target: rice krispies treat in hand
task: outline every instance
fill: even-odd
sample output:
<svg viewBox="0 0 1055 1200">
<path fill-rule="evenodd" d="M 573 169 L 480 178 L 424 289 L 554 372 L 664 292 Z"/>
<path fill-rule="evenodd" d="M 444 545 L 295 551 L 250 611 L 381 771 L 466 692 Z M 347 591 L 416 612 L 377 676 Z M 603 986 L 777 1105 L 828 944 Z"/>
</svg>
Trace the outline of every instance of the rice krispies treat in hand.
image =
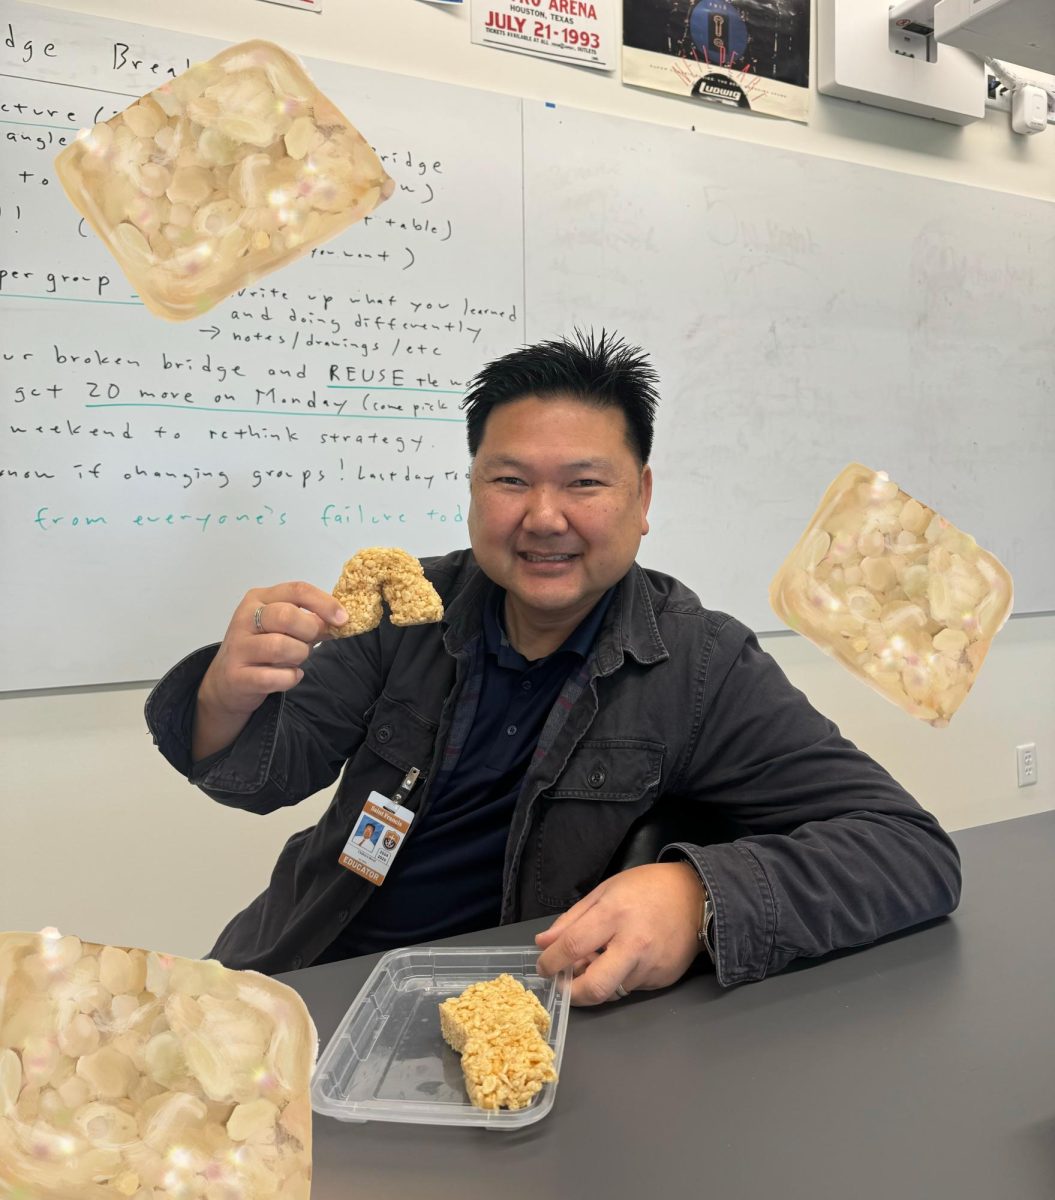
<svg viewBox="0 0 1055 1200">
<path fill-rule="evenodd" d="M 348 560 L 332 593 L 348 614 L 348 622 L 331 630 L 335 637 L 355 636 L 378 627 L 383 614 L 382 599 L 389 604 L 392 625 L 407 626 L 441 621 L 444 612 L 441 598 L 424 575 L 420 562 L 405 551 L 394 548 L 375 547 L 361 550 Z"/>
<path fill-rule="evenodd" d="M 555 1081 L 554 1052 L 545 1039 L 550 1027 L 550 1017 L 535 995 L 507 973 L 494 979 L 470 985 L 459 995 L 439 1004 L 441 1031 L 444 1038 L 451 1047 L 462 1054 L 462 1067 L 468 1094 L 472 1103 L 481 1109 L 522 1108 L 530 1104 L 545 1082 Z"/>
</svg>

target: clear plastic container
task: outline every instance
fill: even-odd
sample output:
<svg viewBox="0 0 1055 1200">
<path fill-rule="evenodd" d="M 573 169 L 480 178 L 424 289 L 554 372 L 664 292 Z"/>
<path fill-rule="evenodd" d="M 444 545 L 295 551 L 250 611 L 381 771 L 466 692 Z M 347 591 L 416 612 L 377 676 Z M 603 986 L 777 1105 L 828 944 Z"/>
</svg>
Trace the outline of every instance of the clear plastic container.
<svg viewBox="0 0 1055 1200">
<path fill-rule="evenodd" d="M 521 1128 L 542 1119 L 554 1105 L 557 1082 L 547 1083 L 529 1106 L 519 1110 L 484 1111 L 471 1105 L 465 1089 L 459 1055 L 444 1042 L 440 1030 L 438 1003 L 461 992 L 469 985 L 507 972 L 536 995 L 551 1017 L 548 1041 L 554 1052 L 554 1068 L 560 1073 L 570 1002 L 571 969 L 549 980 L 536 972 L 538 950 L 533 947 L 448 947 L 395 949 L 381 958 L 330 1040 L 317 1065 L 310 1085 L 313 1110 L 346 1122 L 384 1121 L 483 1127 L 496 1130 Z"/>
</svg>

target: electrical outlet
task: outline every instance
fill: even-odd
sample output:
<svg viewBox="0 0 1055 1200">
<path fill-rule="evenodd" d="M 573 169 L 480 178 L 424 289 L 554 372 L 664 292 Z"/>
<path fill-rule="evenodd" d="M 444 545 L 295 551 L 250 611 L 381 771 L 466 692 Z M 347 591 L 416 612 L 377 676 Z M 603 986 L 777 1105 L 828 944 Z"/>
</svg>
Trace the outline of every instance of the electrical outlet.
<svg viewBox="0 0 1055 1200">
<path fill-rule="evenodd" d="M 1038 775 L 1036 743 L 1030 743 L 1016 746 L 1018 786 L 1023 787 L 1037 783 Z"/>
</svg>

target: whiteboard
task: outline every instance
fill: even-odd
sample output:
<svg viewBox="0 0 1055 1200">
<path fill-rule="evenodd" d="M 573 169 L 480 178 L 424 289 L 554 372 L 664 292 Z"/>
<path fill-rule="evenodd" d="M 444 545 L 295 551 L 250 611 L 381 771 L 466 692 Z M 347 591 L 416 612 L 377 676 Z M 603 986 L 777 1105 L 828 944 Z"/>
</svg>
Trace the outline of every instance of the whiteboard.
<svg viewBox="0 0 1055 1200">
<path fill-rule="evenodd" d="M 296 577 L 330 587 L 346 557 L 363 544 L 397 544 L 421 556 L 466 545 L 467 455 L 458 400 L 477 367 L 527 340 L 605 324 L 648 349 L 662 374 L 652 532 L 643 544 L 642 562 L 679 575 L 704 598 L 762 630 L 780 627 L 766 604 L 767 584 L 834 474 L 853 458 L 882 469 L 991 548 L 1014 573 L 1018 612 L 1055 608 L 1055 430 L 1052 417 L 1055 218 L 1052 204 L 308 59 L 307 69 L 381 152 L 400 189 L 372 220 L 212 310 L 201 320 L 172 325 L 148 314 L 61 193 L 50 167 L 65 138 L 221 47 L 217 41 L 0 0 L 0 21 L 13 35 L 0 41 L 0 127 L 5 139 L 0 194 L 0 603 L 5 616 L 0 691 L 156 678 L 191 648 L 219 638 L 245 590 Z"/>
<path fill-rule="evenodd" d="M 642 545 L 641 562 L 679 575 L 712 607 L 730 611 L 758 630 L 781 628 L 768 605 L 768 583 L 801 533 L 828 483 L 852 460 L 880 469 L 997 554 L 1014 576 L 1017 612 L 1055 609 L 1055 204 L 594 114 L 525 104 L 526 288 L 530 339 L 602 321 L 651 352 L 663 382 L 653 462 L 656 480 L 651 533 Z"/>
<path fill-rule="evenodd" d="M 0 0 L 0 23 L 12 22 L 14 47 L 4 46 L 0 118 L 5 136 L 0 215 L 5 275 L 0 282 L 0 548 L 0 607 L 6 614 L 0 690 L 156 678 L 191 648 L 221 637 L 234 606 L 249 588 L 300 577 L 330 588 L 346 558 L 363 545 L 395 544 L 421 556 L 465 545 L 468 454 L 459 402 L 467 379 L 483 362 L 523 342 L 521 113 L 518 100 L 306 59 L 310 75 L 372 142 L 400 187 L 374 217 L 196 320 L 173 325 L 145 311 L 98 240 L 82 227 L 51 171 L 61 139 L 127 105 L 129 100 L 222 48 L 220 42 Z"/>
</svg>

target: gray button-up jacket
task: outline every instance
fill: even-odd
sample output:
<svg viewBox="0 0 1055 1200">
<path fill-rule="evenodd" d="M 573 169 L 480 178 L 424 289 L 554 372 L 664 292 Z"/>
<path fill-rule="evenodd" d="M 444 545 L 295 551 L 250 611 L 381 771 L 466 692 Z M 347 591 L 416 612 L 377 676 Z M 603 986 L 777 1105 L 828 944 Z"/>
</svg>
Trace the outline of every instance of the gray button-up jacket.
<svg viewBox="0 0 1055 1200">
<path fill-rule="evenodd" d="M 724 985 L 759 979 L 798 958 L 859 945 L 954 910 L 960 894 L 959 860 L 953 844 L 934 819 L 880 766 L 851 743 L 794 688 L 747 628 L 731 617 L 708 609 L 678 580 L 635 565 L 619 584 L 588 663 L 570 677 L 548 720 L 521 790 L 508 835 L 501 910 L 503 923 L 559 913 L 618 867 L 621 850 L 653 813 L 663 811 L 672 836 L 660 855 L 690 859 L 713 898 L 716 977 Z M 390 796 L 411 766 L 426 776 L 406 804 L 421 815 L 430 805 L 430 783 L 459 737 L 456 718 L 481 630 L 486 581 L 468 550 L 423 562 L 446 607 L 443 624 L 399 629 L 386 621 L 373 633 L 319 644 L 304 665 L 305 677 L 294 690 L 267 698 L 232 747 L 192 765 L 190 731 L 196 692 L 216 648 L 200 650 L 176 666 L 154 689 L 146 704 L 147 723 L 163 755 L 217 802 L 261 814 L 298 802 L 343 776 L 334 799 L 317 824 L 294 835 L 282 851 L 266 890 L 228 924 L 211 953 L 229 966 L 274 973 L 313 963 L 366 901 L 372 885 L 338 865 L 338 857 L 370 790 Z M 696 831 L 719 823 L 727 840 L 707 843 Z"/>
</svg>

